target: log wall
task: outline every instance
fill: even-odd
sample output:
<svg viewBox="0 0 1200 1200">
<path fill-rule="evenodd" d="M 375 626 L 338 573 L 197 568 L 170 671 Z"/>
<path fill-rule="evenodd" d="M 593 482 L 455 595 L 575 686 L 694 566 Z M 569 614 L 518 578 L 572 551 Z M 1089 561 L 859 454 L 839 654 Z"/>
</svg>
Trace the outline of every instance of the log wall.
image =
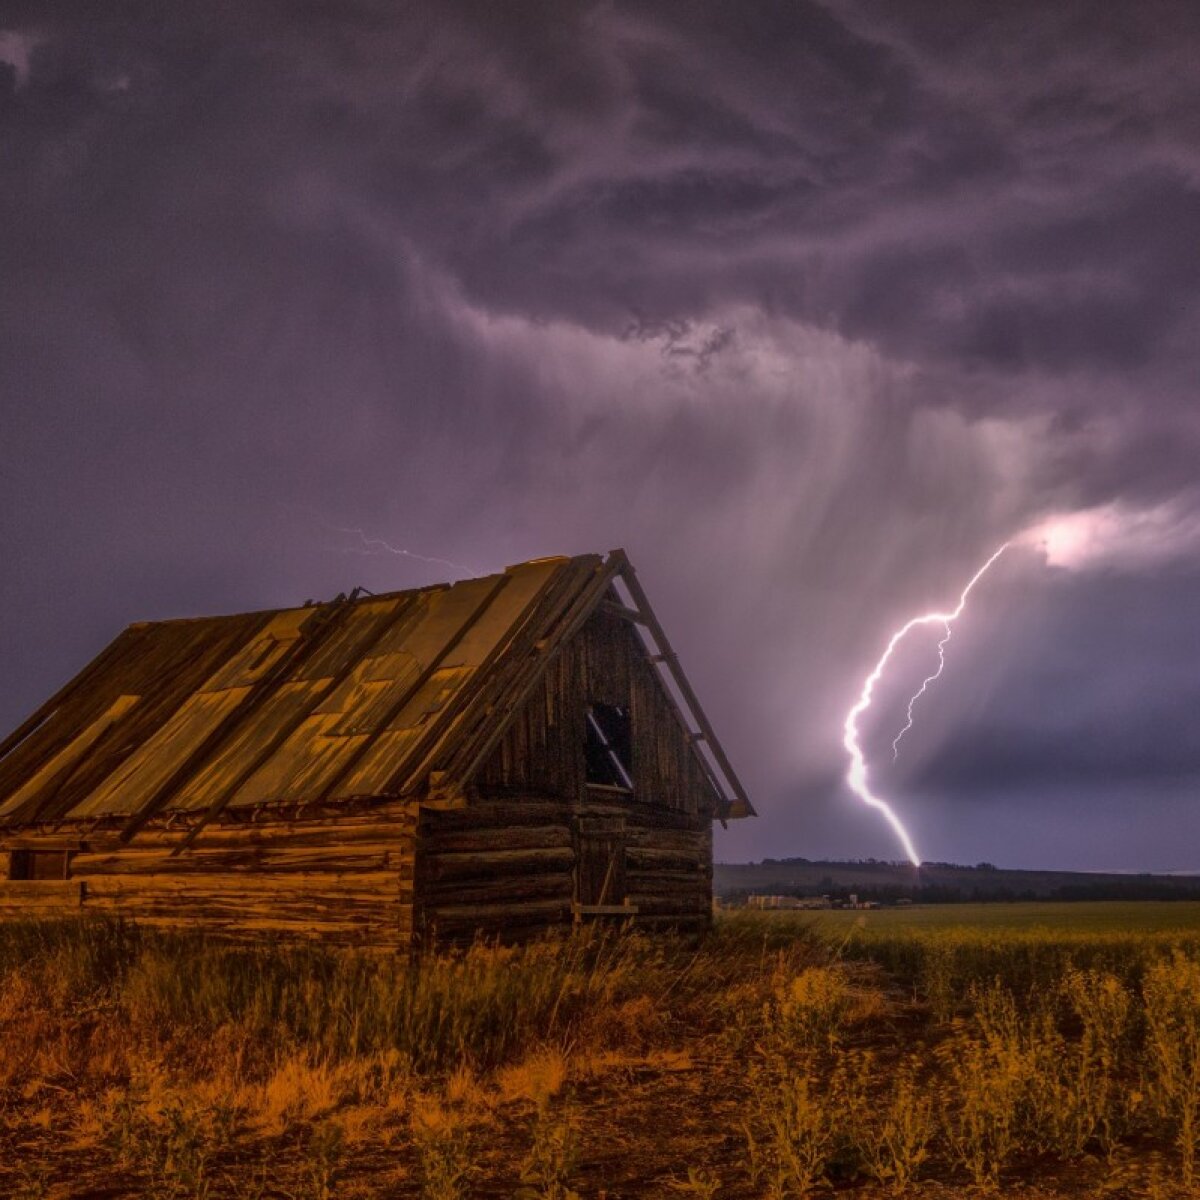
<svg viewBox="0 0 1200 1200">
<path fill-rule="evenodd" d="M 711 823 L 704 818 L 603 801 L 579 806 L 544 796 L 476 802 L 463 809 L 422 812 L 417 843 L 415 929 L 417 940 L 426 944 L 461 944 L 479 937 L 512 941 L 538 935 L 550 926 L 597 918 L 586 912 L 575 914 L 580 843 L 590 822 L 602 821 L 607 832 L 618 828 L 623 849 L 623 895 L 608 897 L 608 907 L 625 907 L 635 926 L 703 929 L 711 922 L 712 852 Z M 602 919 L 622 920 L 624 913 L 605 913 Z"/>
<path fill-rule="evenodd" d="M 682 813 L 667 812 L 632 802 L 618 807 L 608 803 L 587 803 L 580 816 L 585 823 L 589 816 L 621 814 L 625 825 L 625 902 L 638 911 L 633 923 L 638 927 L 670 927 L 693 930 L 709 927 L 712 914 L 712 832 L 710 819 Z"/>
<path fill-rule="evenodd" d="M 575 859 L 569 806 L 561 800 L 543 796 L 496 802 L 477 802 L 465 808 L 445 811 L 422 810 L 417 842 L 415 928 L 417 939 L 425 944 L 470 942 L 477 936 L 515 940 L 540 933 L 549 926 L 571 922 Z"/>
<path fill-rule="evenodd" d="M 0 918 L 41 915 L 52 909 L 114 916 L 161 928 L 198 929 L 236 938 L 275 934 L 340 943 L 408 947 L 412 936 L 415 804 L 390 804 L 361 815 L 206 826 L 190 846 L 182 850 L 186 832 L 148 825 L 127 845 L 105 835 L 83 837 L 71 857 L 69 881 L 21 883 L 0 880 Z"/>
</svg>

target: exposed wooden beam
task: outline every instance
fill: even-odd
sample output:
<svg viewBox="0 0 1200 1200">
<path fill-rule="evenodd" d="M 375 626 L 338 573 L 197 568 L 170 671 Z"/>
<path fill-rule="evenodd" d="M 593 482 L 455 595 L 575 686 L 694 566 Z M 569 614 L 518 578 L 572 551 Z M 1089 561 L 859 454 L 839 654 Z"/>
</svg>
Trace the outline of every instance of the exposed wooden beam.
<svg viewBox="0 0 1200 1200">
<path fill-rule="evenodd" d="M 655 642 L 671 676 L 692 713 L 701 733 L 734 795 L 734 800 L 728 803 L 728 816 L 747 816 L 756 815 L 743 786 L 718 739 L 697 696 L 681 666 L 666 634 L 656 617 L 634 569 L 628 558 L 622 555 L 623 561 L 620 575 Z"/>
<path fill-rule="evenodd" d="M 600 611 L 623 619 L 636 624 L 646 624 L 643 614 L 638 610 L 610 600 L 603 600 L 599 606 Z"/>
</svg>

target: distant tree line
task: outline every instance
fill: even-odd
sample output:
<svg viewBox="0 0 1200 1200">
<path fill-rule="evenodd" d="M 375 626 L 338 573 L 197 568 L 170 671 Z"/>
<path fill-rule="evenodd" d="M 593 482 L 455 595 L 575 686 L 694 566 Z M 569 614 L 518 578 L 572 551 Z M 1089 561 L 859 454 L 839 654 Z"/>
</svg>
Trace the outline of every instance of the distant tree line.
<svg viewBox="0 0 1200 1200">
<path fill-rule="evenodd" d="M 909 863 L 889 862 L 870 858 L 843 861 L 796 859 L 765 859 L 759 864 L 717 865 L 719 893 L 732 902 L 753 894 L 771 894 L 800 897 L 829 896 L 834 902 L 855 894 L 861 900 L 888 904 L 904 899 L 927 904 L 972 902 L 1138 900 L 1200 900 L 1200 877 L 1174 877 L 1144 873 L 1136 875 L 1106 875 L 1059 871 L 1005 870 L 985 861 L 972 866 L 940 862 L 925 862 L 918 873 Z"/>
<path fill-rule="evenodd" d="M 959 885 L 944 883 L 910 886 L 895 884 L 836 883 L 831 879 L 823 879 L 815 886 L 772 886 L 768 888 L 741 888 L 724 891 L 725 899 L 734 902 L 744 902 L 747 897 L 758 892 L 797 897 L 829 896 L 833 901 L 844 900 L 854 893 L 860 901 L 873 901 L 890 905 L 902 899 L 925 904 L 985 902 L 1058 901 L 1200 900 L 1200 883 L 1175 884 L 1158 880 L 1132 877 L 1127 881 L 1101 881 L 1036 888 L 975 883 Z"/>
</svg>

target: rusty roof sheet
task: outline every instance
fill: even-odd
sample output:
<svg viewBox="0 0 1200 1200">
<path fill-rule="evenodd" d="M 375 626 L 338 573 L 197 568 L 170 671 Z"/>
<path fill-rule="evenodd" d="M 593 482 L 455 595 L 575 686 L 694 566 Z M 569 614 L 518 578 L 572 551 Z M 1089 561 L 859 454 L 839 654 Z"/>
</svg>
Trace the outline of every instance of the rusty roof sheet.
<svg viewBox="0 0 1200 1200">
<path fill-rule="evenodd" d="M 133 625 L 0 746 L 0 828 L 93 819 L 118 820 L 132 830 L 157 814 L 184 812 L 211 818 L 227 808 L 405 794 L 420 786 L 439 762 L 485 736 L 497 696 L 509 691 L 570 632 L 577 613 L 594 606 L 612 573 L 597 555 L 539 560 L 459 583 L 278 611 Z"/>
</svg>

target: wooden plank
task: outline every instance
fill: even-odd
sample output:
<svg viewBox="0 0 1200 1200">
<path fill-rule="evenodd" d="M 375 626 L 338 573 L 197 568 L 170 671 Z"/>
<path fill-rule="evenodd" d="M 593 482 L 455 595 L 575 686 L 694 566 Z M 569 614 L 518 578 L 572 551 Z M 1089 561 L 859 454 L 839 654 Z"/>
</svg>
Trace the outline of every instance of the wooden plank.
<svg viewBox="0 0 1200 1200">
<path fill-rule="evenodd" d="M 499 877 L 481 881 L 441 881 L 424 889 L 422 898 L 428 909 L 437 909 L 440 905 L 501 903 L 555 897 L 569 903 L 573 890 L 573 876 L 568 872 Z"/>
<path fill-rule="evenodd" d="M 627 863 L 630 876 L 639 871 L 654 871 L 658 870 L 698 872 L 702 871 L 705 865 L 702 854 L 696 851 L 682 850 L 650 844 L 627 845 Z"/>
<path fill-rule="evenodd" d="M 254 689 L 248 686 L 216 693 L 194 692 L 175 713 L 122 763 L 91 795 L 75 806 L 70 815 L 75 818 L 97 815 L 132 815 L 141 812 L 234 718 L 240 715 Z"/>
<path fill-rule="evenodd" d="M 240 919 L 260 915 L 301 919 L 321 915 L 339 920 L 382 919 L 399 903 L 394 896 L 324 891 L 307 894 L 273 895 L 238 888 L 231 883 L 224 887 L 190 892 L 149 889 L 139 891 L 89 885 L 85 898 L 86 907 L 90 910 L 104 908 L 135 918 L 140 914 L 176 914 L 194 919 L 199 923 L 216 912 Z"/>
<path fill-rule="evenodd" d="M 706 817 L 675 812 L 671 813 L 660 810 L 654 813 L 632 809 L 626 812 L 627 826 L 631 839 L 636 840 L 640 838 L 649 842 L 702 844 L 711 825 L 710 819 Z"/>
<path fill-rule="evenodd" d="M 534 923 L 551 924 L 570 919 L 571 907 L 569 900 L 554 899 L 512 904 L 443 905 L 427 913 L 427 918 L 435 921 L 439 928 L 454 928 L 503 929 L 511 925 Z"/>
<path fill-rule="evenodd" d="M 229 823 L 206 826 L 193 845 L 198 850 L 233 848 L 244 846 L 335 846 L 361 842 L 402 840 L 416 832 L 417 811 L 414 805 L 404 810 L 393 810 L 395 815 L 380 821 L 378 808 L 361 817 L 328 818 L 290 822 L 265 821 L 242 824 Z M 136 850 L 180 848 L 188 832 L 184 829 L 174 830 L 146 827 L 128 844 Z M 111 835 L 93 835 L 86 838 L 89 850 L 95 851 L 119 849 L 126 844 Z"/>
<path fill-rule="evenodd" d="M 255 713 L 253 720 L 240 723 L 214 752 L 178 789 L 169 801 L 169 810 L 195 812 L 206 821 L 218 814 L 236 795 L 238 787 L 255 772 L 307 717 L 334 684 L 333 679 L 282 680 L 264 700 Z"/>
<path fill-rule="evenodd" d="M 129 712 L 136 706 L 140 699 L 138 695 L 120 695 L 98 716 L 85 726 L 54 755 L 48 759 L 14 791 L 6 797 L 0 808 L 0 816 L 13 812 L 48 786 L 60 783 L 71 773 L 78 762 Z"/>
<path fill-rule="evenodd" d="M 420 670 L 410 679 L 406 678 L 373 717 L 371 734 L 378 735 L 409 714 L 402 724 L 411 725 L 417 714 L 410 710 L 420 706 L 428 684 L 439 670 L 461 662 L 460 647 L 470 639 L 473 628 L 513 581 L 508 574 L 460 583 L 445 592 L 432 594 L 421 624 L 403 647 L 421 662 Z M 365 793 L 385 791 L 388 780 L 402 769 L 403 761 L 387 756 L 382 760 L 373 752 L 376 735 L 361 744 L 333 773 L 322 780 L 319 795 L 325 797 L 357 790 Z M 456 689 L 469 676 L 467 672 L 455 679 Z"/>
<path fill-rule="evenodd" d="M 262 877 L 244 874 L 185 876 L 162 874 L 107 876 L 95 876 L 88 880 L 88 899 L 101 896 L 150 895 L 194 897 L 225 892 L 251 897 L 276 897 L 282 900 L 296 895 L 327 896 L 360 896 L 386 898 L 394 895 L 398 885 L 397 873 L 388 871 L 357 873 L 321 873 L 309 872 Z"/>
<path fill-rule="evenodd" d="M 440 854 L 455 852 L 480 852 L 534 848 L 571 847 L 572 843 L 570 830 L 567 825 L 550 825 L 486 828 L 472 830 L 428 831 L 425 835 L 425 847 L 429 854 Z"/>
<path fill-rule="evenodd" d="M 89 912 L 109 911 L 112 915 L 136 921 L 148 916 L 177 917 L 200 927 L 215 919 L 245 922 L 256 920 L 278 921 L 286 919 L 301 924 L 331 921 L 344 924 L 361 921 L 364 925 L 390 921 L 396 905 L 362 897 L 318 896 L 294 899 L 287 903 L 275 899 L 268 901 L 238 893 L 216 893 L 182 902 L 180 897 L 154 893 L 139 896 L 88 893 L 85 906 Z"/>
<path fill-rule="evenodd" d="M 112 774 L 128 753 L 152 735 L 250 631 L 262 625 L 261 613 L 199 621 L 168 622 L 154 626 L 132 627 L 123 634 L 70 684 L 71 697 L 47 724 L 0 763 L 0 795 L 7 794 L 121 695 L 141 695 L 138 705 L 122 720 L 119 739 L 109 732 L 65 777 L 10 815 L 16 825 L 60 819 Z"/>
<path fill-rule="evenodd" d="M 0 907 L 28 909 L 77 908 L 83 903 L 86 890 L 84 883 L 76 880 L 0 880 Z"/>
<path fill-rule="evenodd" d="M 667 802 L 657 796 L 643 793 L 624 798 L 611 794 L 604 798 L 588 789 L 575 811 L 579 815 L 610 816 L 624 816 L 632 827 L 647 829 L 668 829 L 675 828 L 692 830 L 696 820 L 680 812 L 672 811 L 665 807 Z"/>
<path fill-rule="evenodd" d="M 440 854 L 426 858 L 422 868 L 426 878 L 435 881 L 489 877 L 501 874 L 552 872 L 568 869 L 575 864 L 575 855 L 572 848 L 557 846 L 540 849 L 526 849 L 505 851 Z"/>
<path fill-rule="evenodd" d="M 33 836 L 27 837 L 14 835 L 0 838 L 0 845 L 5 851 L 22 850 L 79 851 L 84 845 L 83 841 L 76 837 Z"/>
<path fill-rule="evenodd" d="M 705 875 L 698 873 L 652 873 L 638 872 L 627 875 L 627 894 L 650 894 L 668 896 L 693 895 L 708 897 L 710 893 L 709 883 Z"/>
<path fill-rule="evenodd" d="M 399 867 L 405 853 L 398 843 L 382 844 L 372 842 L 343 847 L 335 845 L 315 847 L 246 846 L 230 849 L 193 849 L 177 855 L 165 850 L 143 850 L 94 854 L 75 854 L 71 864 L 71 875 L 79 877 L 140 874 L 189 875 L 233 872 L 276 873 L 381 872 L 392 866 Z"/>
<path fill-rule="evenodd" d="M 431 812 L 423 807 L 421 811 L 423 828 L 433 835 L 450 830 L 528 826 L 547 826 L 564 822 L 571 810 L 564 799 L 529 798 L 518 801 L 489 801 L 476 803 L 464 809 Z"/>
<path fill-rule="evenodd" d="M 199 744 L 188 751 L 181 762 L 137 807 L 122 830 L 122 836 L 128 838 L 173 800 L 179 791 L 221 748 L 238 727 L 252 723 L 260 726 L 264 708 L 277 696 L 279 686 L 300 663 L 311 656 L 313 652 L 353 609 L 353 604 L 340 596 L 336 602 L 313 609 L 305 608 L 280 611 L 272 614 L 257 641 L 248 644 L 244 653 L 250 657 L 237 663 L 234 673 L 227 678 L 231 681 L 250 679 L 246 685 L 224 686 L 225 678 L 221 678 L 219 689 L 206 694 L 203 688 L 191 699 L 198 702 L 208 698 L 215 702 L 232 694 L 241 696 L 235 707 L 224 713 Z M 140 785 L 148 769 L 144 765 L 137 781 Z M 265 645 L 270 653 L 264 660 L 260 649 Z M 204 686 L 214 687 L 215 679 Z"/>
</svg>

